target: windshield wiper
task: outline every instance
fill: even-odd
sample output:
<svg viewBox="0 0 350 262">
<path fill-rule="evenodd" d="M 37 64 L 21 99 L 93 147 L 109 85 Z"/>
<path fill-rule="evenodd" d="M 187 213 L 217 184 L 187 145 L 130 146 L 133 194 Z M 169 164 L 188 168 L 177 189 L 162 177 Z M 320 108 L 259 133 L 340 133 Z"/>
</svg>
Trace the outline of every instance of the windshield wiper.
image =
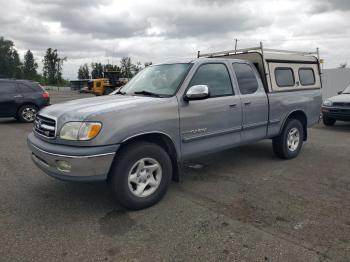
<svg viewBox="0 0 350 262">
<path fill-rule="evenodd" d="M 164 97 L 160 95 L 159 94 L 144 90 L 140 91 L 137 91 L 133 93 L 135 94 L 139 94 L 148 96 L 159 97 Z"/>
</svg>

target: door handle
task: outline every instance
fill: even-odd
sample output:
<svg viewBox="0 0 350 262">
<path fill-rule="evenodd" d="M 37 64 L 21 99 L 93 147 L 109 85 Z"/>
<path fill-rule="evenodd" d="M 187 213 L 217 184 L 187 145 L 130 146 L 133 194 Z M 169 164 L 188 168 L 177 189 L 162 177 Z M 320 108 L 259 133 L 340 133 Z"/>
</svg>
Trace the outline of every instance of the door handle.
<svg viewBox="0 0 350 262">
<path fill-rule="evenodd" d="M 243 103 L 245 104 L 244 105 L 248 106 L 249 105 L 251 104 L 251 101 L 247 101 Z"/>
<path fill-rule="evenodd" d="M 20 95 L 15 95 L 14 98 L 22 98 L 24 96 Z"/>
<path fill-rule="evenodd" d="M 237 104 L 233 104 L 229 105 L 230 108 L 234 108 L 237 107 Z"/>
</svg>

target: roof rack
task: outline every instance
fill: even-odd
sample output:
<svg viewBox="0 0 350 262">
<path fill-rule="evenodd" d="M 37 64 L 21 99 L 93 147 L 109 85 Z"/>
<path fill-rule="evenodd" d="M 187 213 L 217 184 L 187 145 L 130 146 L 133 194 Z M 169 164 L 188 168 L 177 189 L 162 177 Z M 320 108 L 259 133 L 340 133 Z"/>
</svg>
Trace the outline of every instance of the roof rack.
<svg viewBox="0 0 350 262">
<path fill-rule="evenodd" d="M 210 57 L 208 58 L 226 56 L 230 55 L 246 53 L 253 52 L 261 52 L 262 56 L 265 53 L 271 53 L 286 54 L 290 54 L 306 56 L 316 55 L 319 60 L 319 48 L 315 49 L 317 50 L 313 52 L 308 52 L 294 51 L 286 50 L 272 49 L 264 48 L 262 42 L 260 42 L 260 46 L 241 49 L 237 49 L 224 51 L 209 53 L 207 53 L 201 54 L 199 50 L 197 53 L 197 58 L 204 57 Z"/>
</svg>

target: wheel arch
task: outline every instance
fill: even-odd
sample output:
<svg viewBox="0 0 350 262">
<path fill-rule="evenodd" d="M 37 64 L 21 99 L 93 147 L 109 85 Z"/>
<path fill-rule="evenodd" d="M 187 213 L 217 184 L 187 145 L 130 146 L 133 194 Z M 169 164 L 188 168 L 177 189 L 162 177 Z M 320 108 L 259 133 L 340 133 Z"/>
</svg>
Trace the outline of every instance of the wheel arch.
<svg viewBox="0 0 350 262">
<path fill-rule="evenodd" d="M 180 155 L 177 149 L 176 148 L 175 143 L 171 136 L 165 133 L 158 131 L 152 131 L 150 132 L 137 134 L 129 137 L 123 140 L 121 144 L 120 150 L 128 144 L 132 143 L 136 143 L 138 141 L 145 141 L 153 143 L 158 145 L 162 147 L 169 155 L 172 162 L 173 170 L 172 179 L 175 181 L 179 181 L 179 167 Z"/>
<path fill-rule="evenodd" d="M 307 129 L 307 116 L 303 109 L 298 109 L 293 111 L 292 111 L 288 114 L 283 123 L 281 127 L 280 132 L 281 133 L 286 123 L 289 119 L 296 119 L 300 121 L 302 123 L 304 135 L 304 141 L 306 141 L 308 136 Z"/>
</svg>

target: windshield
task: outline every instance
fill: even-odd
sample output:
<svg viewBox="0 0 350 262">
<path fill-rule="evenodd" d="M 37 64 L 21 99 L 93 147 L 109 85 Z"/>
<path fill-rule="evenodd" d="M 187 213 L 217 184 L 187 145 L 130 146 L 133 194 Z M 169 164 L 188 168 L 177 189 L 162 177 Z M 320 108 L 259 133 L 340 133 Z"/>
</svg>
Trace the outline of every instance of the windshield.
<svg viewBox="0 0 350 262">
<path fill-rule="evenodd" d="M 345 94 L 350 94 L 350 84 L 349 84 L 342 93 Z"/>
<path fill-rule="evenodd" d="M 155 94 L 159 96 L 169 97 L 174 95 L 185 76 L 191 64 L 187 63 L 181 63 L 177 64 L 166 64 L 150 66 L 146 68 L 140 72 L 135 76 L 119 91 L 126 94 L 133 94 L 137 93 L 145 95 L 150 94 Z"/>
</svg>

